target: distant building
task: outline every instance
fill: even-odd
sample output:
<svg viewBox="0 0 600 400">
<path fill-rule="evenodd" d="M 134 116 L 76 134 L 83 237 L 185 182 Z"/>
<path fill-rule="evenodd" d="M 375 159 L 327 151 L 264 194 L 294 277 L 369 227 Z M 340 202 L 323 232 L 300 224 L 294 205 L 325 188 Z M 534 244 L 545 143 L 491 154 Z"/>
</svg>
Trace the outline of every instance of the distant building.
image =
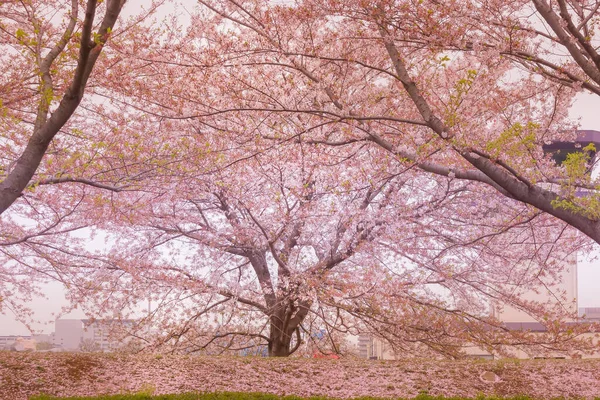
<svg viewBox="0 0 600 400">
<path fill-rule="evenodd" d="M 21 352 L 26 351 L 36 351 L 36 343 L 34 339 L 25 339 L 21 337 L 18 337 L 13 343 L 10 347 L 10 350 L 15 351 Z"/>
<path fill-rule="evenodd" d="M 600 307 L 581 307 L 583 308 L 579 308 L 578 312 L 580 318 L 586 321 L 593 322 L 600 322 Z"/>
<path fill-rule="evenodd" d="M 558 262 L 558 267 L 563 269 L 559 275 L 559 283 L 553 283 L 541 277 L 537 293 L 530 290 L 517 293 L 522 300 L 534 301 L 546 304 L 551 307 L 559 307 L 575 315 L 578 309 L 578 304 L 577 257 L 573 254 Z M 523 311 L 510 306 L 496 303 L 493 312 L 498 319 L 507 323 L 536 323 L 539 321 L 535 317 Z"/>
<path fill-rule="evenodd" d="M 581 148 L 585 147 L 590 144 L 594 144 L 596 151 L 591 154 L 593 160 L 600 148 L 600 131 L 590 130 L 581 130 L 576 133 L 578 134 L 574 142 L 565 142 L 557 141 L 543 145 L 543 149 L 546 153 L 550 153 L 557 164 L 562 164 L 566 159 L 568 154 L 581 151 Z"/>
<path fill-rule="evenodd" d="M 52 334 L 40 334 L 32 335 L 32 339 L 33 339 L 38 343 L 53 343 L 54 341 L 54 333 L 50 333 Z"/>
<path fill-rule="evenodd" d="M 358 336 L 358 341 L 357 345 L 358 355 L 359 357 L 367 359 L 369 358 L 371 353 L 372 353 L 372 345 L 374 338 L 369 335 L 363 334 Z"/>
<path fill-rule="evenodd" d="M 55 329 L 53 341 L 55 346 L 67 351 L 76 351 L 79 349 L 82 342 L 84 331 L 84 322 L 80 319 L 57 319 L 55 322 Z"/>
<path fill-rule="evenodd" d="M 53 334 L 39 334 L 41 335 L 21 336 L 12 335 L 6 336 L 0 336 L 0 350 L 33 351 L 41 350 L 38 347 L 44 347 L 44 350 L 48 350 L 54 347 L 53 340 Z"/>
<path fill-rule="evenodd" d="M 575 318 L 567 323 L 572 326 L 594 322 L 600 322 L 600 307 L 593 307 L 577 308 L 577 260 L 573 254 L 561 261 L 559 265 L 562 269 L 559 282 L 554 284 L 542 280 L 538 292 L 524 291 L 518 294 L 522 299 L 544 303 L 552 307 L 559 307 L 574 314 L 578 311 L 579 318 Z M 547 332 L 546 326 L 538 321 L 535 317 L 523 311 L 507 305 L 496 304 L 492 310 L 493 315 L 503 322 L 505 327 L 512 331 L 526 331 L 535 334 L 542 334 Z M 395 359 L 396 357 L 390 345 L 383 341 L 368 335 L 361 335 L 358 339 L 358 352 L 360 357 L 370 359 Z M 511 357 L 524 359 L 529 358 L 569 358 L 563 352 L 530 354 L 518 348 L 510 349 Z M 492 359 L 498 356 L 465 342 L 463 349 L 467 357 L 476 358 Z M 594 327 L 590 326 L 590 333 L 583 333 L 583 337 L 588 337 L 596 342 Z M 577 357 L 590 358 L 600 358 L 600 352 L 590 355 L 576 355 Z"/>
<path fill-rule="evenodd" d="M 115 350 L 123 346 L 127 339 L 123 339 L 127 329 L 133 325 L 134 321 L 132 320 L 98 320 L 86 319 L 81 321 L 84 327 L 81 339 L 81 344 L 89 345 L 90 346 L 89 350 L 106 352 Z"/>
<path fill-rule="evenodd" d="M 122 346 L 124 341 L 120 339 L 124 336 L 124 331 L 133 324 L 133 320 L 104 320 L 82 319 L 57 319 L 55 322 L 55 331 L 53 341 L 55 345 L 65 351 L 101 351 L 105 352 L 114 350 Z"/>
<path fill-rule="evenodd" d="M 358 338 L 358 353 L 359 357 L 369 359 L 391 359 L 395 358 L 392 352 L 391 346 L 390 346 L 385 342 L 369 335 L 361 334 Z"/>
<path fill-rule="evenodd" d="M 20 338 L 24 339 L 28 339 L 28 340 L 32 338 L 31 336 L 23 336 L 10 335 L 6 336 L 0 336 L 0 350 L 9 350 L 14 343 Z"/>
</svg>

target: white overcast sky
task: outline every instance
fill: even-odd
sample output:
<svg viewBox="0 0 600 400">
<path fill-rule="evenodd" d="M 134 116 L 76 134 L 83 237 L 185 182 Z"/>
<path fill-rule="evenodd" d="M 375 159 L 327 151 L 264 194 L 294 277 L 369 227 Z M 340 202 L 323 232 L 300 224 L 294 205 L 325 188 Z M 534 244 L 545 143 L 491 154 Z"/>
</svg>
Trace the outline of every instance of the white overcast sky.
<svg viewBox="0 0 600 400">
<path fill-rule="evenodd" d="M 588 255 L 580 255 L 578 262 L 578 307 L 600 307 L 600 245 L 597 245 L 595 251 Z M 48 333 L 53 332 L 55 315 L 60 312 L 61 307 L 65 304 L 64 293 L 60 284 L 52 283 L 45 286 L 46 299 L 40 298 L 33 301 L 30 306 L 35 312 L 35 318 L 41 322 L 33 325 L 34 329 Z M 580 119 L 581 129 L 600 130 L 600 96 L 588 94 L 580 94 L 571 110 L 571 117 Z M 15 320 L 13 316 L 0 314 L 0 335 L 30 335 L 29 330 L 21 323 Z M 130 0 L 127 4 L 129 10 L 125 10 L 125 15 L 134 14 L 137 7 L 146 2 L 143 0 Z M 86 317 L 81 313 L 75 312 L 65 317 L 80 318 Z M 178 7 L 179 12 L 185 20 L 185 7 Z M 164 12 L 172 12 L 173 8 L 169 6 Z M 98 245 L 102 245 L 103 241 L 99 240 Z"/>
</svg>

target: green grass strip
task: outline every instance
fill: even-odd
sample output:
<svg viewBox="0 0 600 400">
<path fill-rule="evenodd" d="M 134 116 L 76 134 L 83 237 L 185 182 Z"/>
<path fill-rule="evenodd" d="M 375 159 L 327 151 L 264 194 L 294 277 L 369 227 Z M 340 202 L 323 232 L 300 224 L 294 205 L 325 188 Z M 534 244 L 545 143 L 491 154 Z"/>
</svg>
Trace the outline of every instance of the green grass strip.
<svg viewBox="0 0 600 400">
<path fill-rule="evenodd" d="M 280 396 L 272 394 L 258 393 L 232 392 L 219 392 L 217 393 L 194 393 L 174 394 L 154 395 L 146 393 L 110 395 L 105 395 L 89 397 L 58 397 L 46 395 L 39 395 L 30 397 L 30 400 L 335 400 L 337 399 L 321 396 L 314 396 L 306 398 L 295 396 Z M 526 396 L 516 396 L 504 398 L 493 396 L 488 397 L 484 396 L 478 396 L 474 398 L 434 396 L 426 394 L 421 394 L 412 399 L 393 398 L 396 400 L 536 400 Z M 362 397 L 358 397 L 350 400 L 390 400 L 390 398 Z M 597 396 L 594 400 L 600 400 Z"/>
</svg>

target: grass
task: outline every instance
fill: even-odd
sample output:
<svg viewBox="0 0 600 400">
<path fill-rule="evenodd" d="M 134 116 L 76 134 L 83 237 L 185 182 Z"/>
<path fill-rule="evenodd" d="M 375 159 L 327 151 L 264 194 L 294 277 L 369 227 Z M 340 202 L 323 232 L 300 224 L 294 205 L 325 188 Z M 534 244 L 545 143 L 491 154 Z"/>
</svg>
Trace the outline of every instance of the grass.
<svg viewBox="0 0 600 400">
<path fill-rule="evenodd" d="M 256 393 L 220 392 L 222 393 L 196 393 L 174 394 L 154 395 L 146 393 L 128 394 L 95 396 L 93 397 L 57 397 L 45 395 L 41 395 L 30 397 L 30 400 L 336 400 L 334 399 L 320 396 L 316 396 L 305 398 L 297 396 L 280 396 L 272 394 Z M 411 400 L 535 400 L 527 396 L 518 396 L 505 398 L 490 396 L 492 397 L 480 396 L 471 399 L 458 397 L 433 396 L 426 394 L 421 394 Z M 351 400 L 391 400 L 386 399 L 371 397 L 359 397 Z M 410 399 L 397 399 L 393 400 L 408 400 Z M 600 400 L 598 397 L 594 400 Z"/>
</svg>

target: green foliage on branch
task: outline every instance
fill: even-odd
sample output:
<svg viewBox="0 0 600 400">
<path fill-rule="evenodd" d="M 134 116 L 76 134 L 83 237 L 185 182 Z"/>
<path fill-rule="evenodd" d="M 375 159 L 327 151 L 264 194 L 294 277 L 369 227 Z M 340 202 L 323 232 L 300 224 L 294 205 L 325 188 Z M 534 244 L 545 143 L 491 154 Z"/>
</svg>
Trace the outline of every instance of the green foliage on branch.
<svg viewBox="0 0 600 400">
<path fill-rule="evenodd" d="M 494 140 L 486 144 L 486 149 L 495 159 L 503 156 L 508 158 L 521 156 L 528 151 L 532 151 L 535 146 L 536 137 L 535 132 L 539 128 L 539 124 L 532 122 L 527 122 L 524 126 L 520 123 L 515 123 L 501 133 L 499 137 Z"/>
<path fill-rule="evenodd" d="M 593 155 L 596 151 L 594 144 L 590 143 L 580 151 L 569 153 L 562 165 L 565 168 L 566 178 L 562 185 L 563 198 L 556 199 L 552 201 L 552 206 L 585 216 L 593 220 L 600 220 L 600 195 L 597 190 L 597 186 L 594 190 L 588 190 L 585 196 L 577 196 L 577 190 L 581 185 L 588 186 L 593 186 L 590 164 Z"/>
</svg>

